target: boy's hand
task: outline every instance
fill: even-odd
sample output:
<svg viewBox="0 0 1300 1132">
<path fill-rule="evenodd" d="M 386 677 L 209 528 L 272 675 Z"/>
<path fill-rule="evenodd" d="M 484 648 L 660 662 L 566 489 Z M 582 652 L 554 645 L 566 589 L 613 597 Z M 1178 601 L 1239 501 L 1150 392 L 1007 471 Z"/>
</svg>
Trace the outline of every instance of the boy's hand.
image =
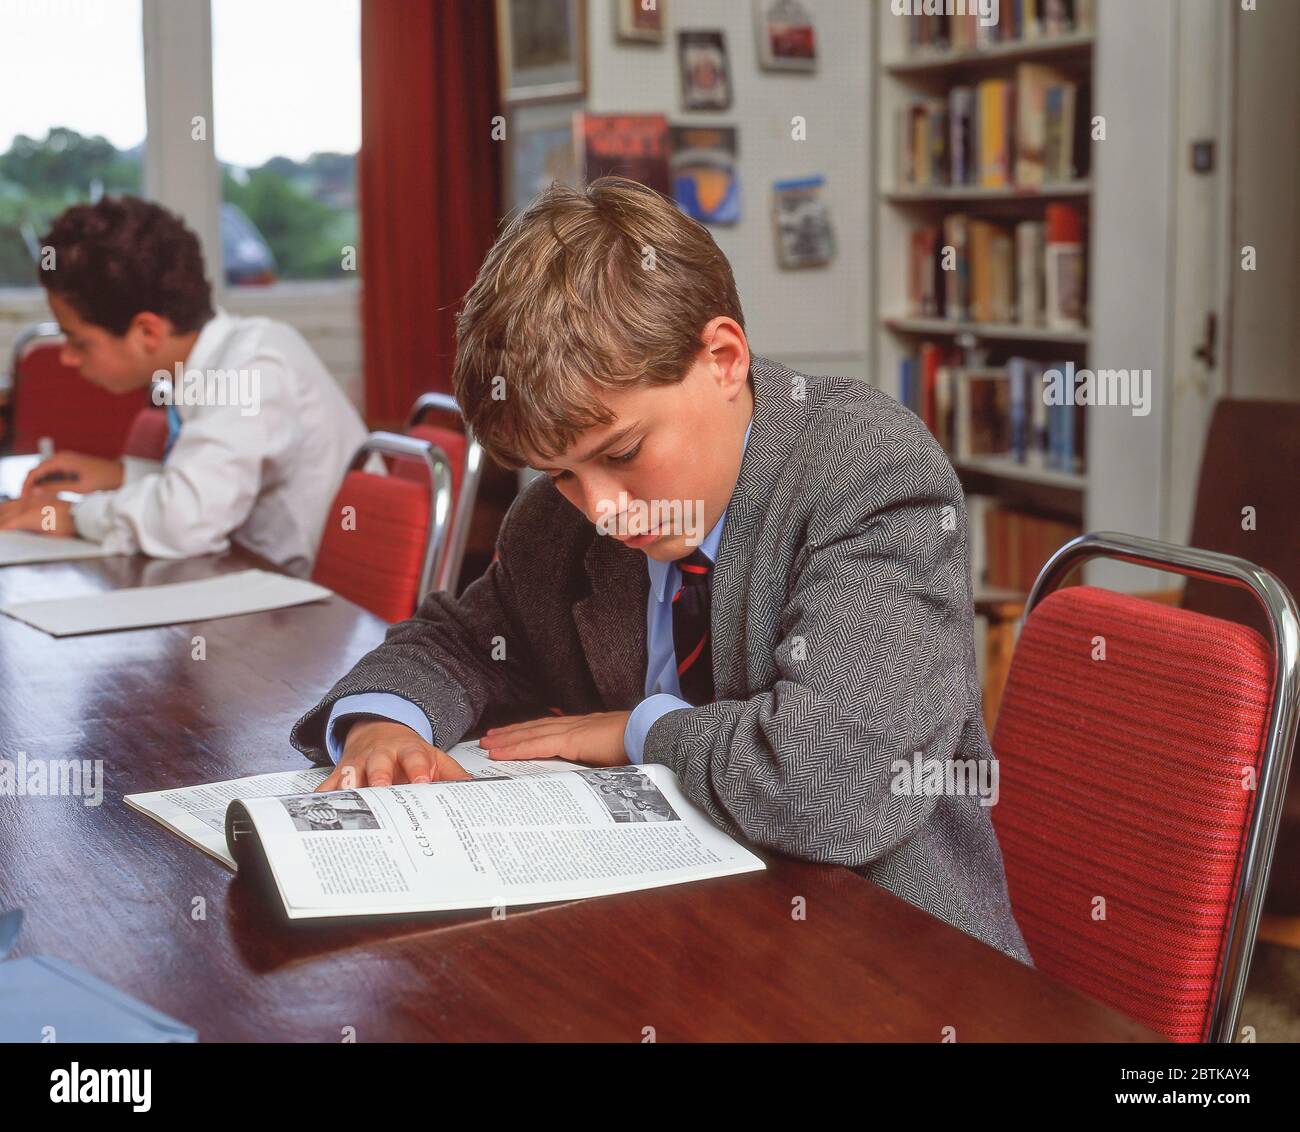
<svg viewBox="0 0 1300 1132">
<path fill-rule="evenodd" d="M 434 781 L 466 780 L 471 777 L 458 763 L 444 752 L 426 743 L 420 735 L 404 725 L 387 720 L 372 720 L 355 722 L 348 732 L 340 760 L 328 778 L 316 788 L 316 792 Z"/>
<path fill-rule="evenodd" d="M 87 494 L 97 491 L 118 489 L 124 482 L 124 467 L 121 459 L 106 459 L 73 452 L 58 452 L 35 467 L 25 478 L 21 494 L 25 497 L 32 495 L 54 495 L 64 490 Z M 46 483 L 37 482 L 48 476 L 60 477 Z"/>
<path fill-rule="evenodd" d="M 624 765 L 628 763 L 624 746 L 624 734 L 631 711 L 615 711 L 576 716 L 552 716 L 502 727 L 490 728 L 478 743 L 493 759 L 508 760 L 556 757 L 589 765 L 602 766 Z"/>
<path fill-rule="evenodd" d="M 17 530 L 37 532 L 49 535 L 70 537 L 76 534 L 70 503 L 43 496 L 28 496 L 0 504 L 0 530 Z"/>
</svg>

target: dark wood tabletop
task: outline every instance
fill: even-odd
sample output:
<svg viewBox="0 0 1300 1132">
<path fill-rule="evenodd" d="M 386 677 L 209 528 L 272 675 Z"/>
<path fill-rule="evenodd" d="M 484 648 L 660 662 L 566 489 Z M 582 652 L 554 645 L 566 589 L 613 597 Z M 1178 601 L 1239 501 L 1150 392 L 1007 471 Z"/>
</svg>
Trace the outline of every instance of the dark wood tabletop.
<svg viewBox="0 0 1300 1132">
<path fill-rule="evenodd" d="M 196 624 L 57 639 L 0 615 L 0 758 L 102 759 L 106 793 L 97 808 L 76 797 L 0 797 L 0 908 L 23 907 L 27 917 L 16 955 L 48 954 L 72 962 L 197 1029 L 202 1040 L 341 1040 L 351 1027 L 358 1041 L 453 1039 L 648 1040 L 942 1040 L 948 1026 L 958 1041 L 1147 1041 L 1157 1035 L 899 900 L 848 870 L 770 857 L 766 872 L 606 898 L 514 911 L 495 921 L 486 912 L 291 924 L 253 876 L 239 877 L 122 802 L 125 794 L 299 767 L 305 762 L 286 742 L 290 725 L 366 650 L 382 640 L 385 623 L 340 598 L 320 603 Z M 128 558 L 0 568 L 0 603 L 186 580 L 266 564 L 239 551 L 177 563 Z M 205 638 L 206 659 L 193 659 L 197 636 Z"/>
</svg>

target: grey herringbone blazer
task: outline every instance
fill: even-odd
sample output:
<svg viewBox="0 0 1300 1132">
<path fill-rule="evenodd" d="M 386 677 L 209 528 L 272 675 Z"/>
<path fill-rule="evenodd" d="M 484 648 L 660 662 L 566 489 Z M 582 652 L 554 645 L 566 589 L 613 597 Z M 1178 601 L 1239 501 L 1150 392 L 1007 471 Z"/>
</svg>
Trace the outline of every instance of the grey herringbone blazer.
<svg viewBox="0 0 1300 1132">
<path fill-rule="evenodd" d="M 717 702 L 664 715 L 649 731 L 644 757 L 675 770 L 687 794 L 725 828 L 754 844 L 802 859 L 843 864 L 913 904 L 1024 962 L 1030 958 L 1010 909 L 1000 851 L 988 811 L 972 796 L 905 794 L 891 789 L 898 760 L 989 760 L 991 753 L 981 715 L 975 665 L 963 493 L 945 454 L 918 419 L 880 391 L 856 379 L 804 376 L 770 360 L 752 358 L 755 406 L 752 430 L 728 509 L 712 583 L 712 659 Z M 644 697 L 648 579 L 645 555 L 603 535 L 544 478 L 516 498 L 499 531 L 498 560 L 457 599 L 433 593 L 295 725 L 290 739 L 298 749 L 324 762 L 323 726 L 335 699 L 359 692 L 397 692 L 425 711 L 440 749 L 499 719 L 537 717 L 553 705 L 568 714 L 631 709 Z M 507 656 L 491 659 L 501 639 Z"/>
</svg>

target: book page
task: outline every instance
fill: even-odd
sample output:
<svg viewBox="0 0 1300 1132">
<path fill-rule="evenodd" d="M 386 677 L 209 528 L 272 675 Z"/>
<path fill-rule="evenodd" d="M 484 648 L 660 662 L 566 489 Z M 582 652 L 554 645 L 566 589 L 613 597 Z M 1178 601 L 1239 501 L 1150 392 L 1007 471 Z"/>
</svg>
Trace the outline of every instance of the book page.
<svg viewBox="0 0 1300 1132">
<path fill-rule="evenodd" d="M 329 776 L 331 768 L 313 766 L 304 769 L 258 775 L 233 780 L 124 796 L 124 801 L 133 808 L 151 817 L 233 870 L 236 866 L 228 850 L 224 833 L 226 810 L 231 800 L 238 798 L 300 794 L 312 791 Z"/>
<path fill-rule="evenodd" d="M 227 837 L 258 836 L 290 918 L 502 907 L 605 895 L 763 869 L 763 862 L 721 830 L 684 797 L 672 772 L 660 765 L 628 765 L 460 782 L 433 783 L 248 800 L 227 813 Z"/>
<path fill-rule="evenodd" d="M 224 831 L 227 806 L 234 799 L 286 795 L 299 795 L 314 791 L 328 776 L 332 768 L 313 766 L 301 769 L 263 774 L 231 780 L 129 795 L 123 799 L 128 805 L 152 818 L 233 870 L 237 865 L 228 850 Z M 474 778 L 506 778 L 580 768 L 576 764 L 557 759 L 510 761 L 493 761 L 476 742 L 462 742 L 447 752 Z"/>
</svg>

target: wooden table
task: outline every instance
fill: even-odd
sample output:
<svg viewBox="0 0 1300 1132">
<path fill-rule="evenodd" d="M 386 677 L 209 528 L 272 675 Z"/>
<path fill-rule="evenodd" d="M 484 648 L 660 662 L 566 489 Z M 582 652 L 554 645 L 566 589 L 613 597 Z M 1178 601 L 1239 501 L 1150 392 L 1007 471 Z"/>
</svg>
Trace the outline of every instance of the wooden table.
<svg viewBox="0 0 1300 1132">
<path fill-rule="evenodd" d="M 772 858 L 765 873 L 509 913 L 503 920 L 463 913 L 352 922 L 288 923 L 251 878 L 240 878 L 121 802 L 125 794 L 304 765 L 286 740 L 291 724 L 385 631 L 383 622 L 337 597 L 324 603 L 192 625 L 56 639 L 0 615 L 0 758 L 103 759 L 105 802 L 89 808 L 77 797 L 0 797 L 0 907 L 23 906 L 28 919 L 15 954 L 50 954 L 75 963 L 197 1029 L 204 1040 L 337 1040 L 352 1026 L 358 1040 L 531 1039 L 642 1041 L 652 1027 L 655 1040 L 897 1040 L 937 1042 L 948 1025 L 960 1040 L 1159 1041 L 1143 1027 L 983 945 L 844 869 Z M 0 602 L 191 579 L 265 563 L 239 551 L 175 564 L 134 558 L 0 568 Z M 191 659 L 195 635 L 206 638 L 206 660 Z M 801 897 L 807 918 L 791 915 Z"/>
</svg>

